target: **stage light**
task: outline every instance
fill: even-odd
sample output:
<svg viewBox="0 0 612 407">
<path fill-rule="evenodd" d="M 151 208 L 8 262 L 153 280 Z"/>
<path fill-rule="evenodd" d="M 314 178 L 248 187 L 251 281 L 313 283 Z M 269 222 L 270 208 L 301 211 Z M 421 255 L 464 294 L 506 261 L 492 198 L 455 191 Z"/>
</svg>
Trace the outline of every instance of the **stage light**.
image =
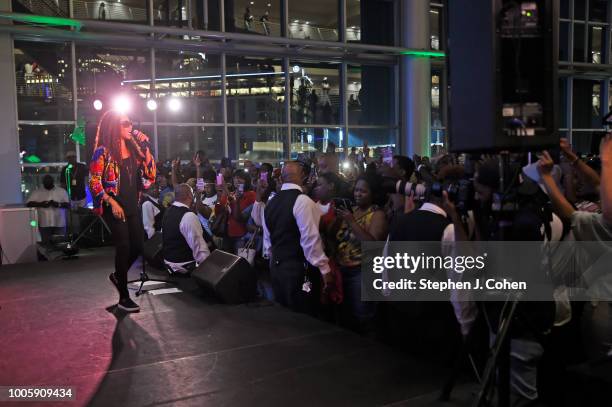
<svg viewBox="0 0 612 407">
<path fill-rule="evenodd" d="M 97 99 L 93 101 L 93 106 L 96 111 L 98 111 L 102 110 L 103 106 L 103 104 L 101 100 Z"/>
<path fill-rule="evenodd" d="M 125 95 L 118 95 L 113 101 L 113 109 L 116 110 L 121 113 L 126 113 L 130 112 L 132 106 L 131 105 L 131 100 Z"/>
<path fill-rule="evenodd" d="M 178 112 L 181 108 L 181 103 L 179 99 L 173 98 L 168 101 L 168 107 L 170 111 L 174 112 Z"/>
<path fill-rule="evenodd" d="M 149 99 L 146 104 L 147 108 L 151 111 L 155 111 L 157 108 L 157 102 L 153 99 Z"/>
</svg>

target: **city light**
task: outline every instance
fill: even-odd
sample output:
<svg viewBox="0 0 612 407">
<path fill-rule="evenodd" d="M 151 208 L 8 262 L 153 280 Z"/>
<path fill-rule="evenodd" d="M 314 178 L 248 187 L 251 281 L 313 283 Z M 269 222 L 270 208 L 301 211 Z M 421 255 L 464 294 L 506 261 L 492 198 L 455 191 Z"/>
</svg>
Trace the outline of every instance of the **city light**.
<svg viewBox="0 0 612 407">
<path fill-rule="evenodd" d="M 112 106 L 113 104 L 113 109 L 121 113 L 129 113 L 131 110 L 131 100 L 125 95 L 118 95 L 113 101 Z"/>
<path fill-rule="evenodd" d="M 93 101 L 93 106 L 96 111 L 98 111 L 102 110 L 103 106 L 103 104 L 101 100 L 97 99 Z"/>
<path fill-rule="evenodd" d="M 168 107 L 170 111 L 174 112 L 178 112 L 181 108 L 181 103 L 179 99 L 173 98 L 168 101 Z"/>
<path fill-rule="evenodd" d="M 147 108 L 151 111 L 155 111 L 157 108 L 157 102 L 153 99 L 149 99 L 146 104 Z"/>
</svg>

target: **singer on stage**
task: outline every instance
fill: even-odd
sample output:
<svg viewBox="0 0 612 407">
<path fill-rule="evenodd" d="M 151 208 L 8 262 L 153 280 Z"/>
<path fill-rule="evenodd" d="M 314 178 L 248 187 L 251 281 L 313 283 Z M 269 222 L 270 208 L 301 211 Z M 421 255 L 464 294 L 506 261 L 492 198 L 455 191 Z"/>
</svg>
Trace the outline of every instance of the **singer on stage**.
<svg viewBox="0 0 612 407">
<path fill-rule="evenodd" d="M 127 286 L 127 274 L 130 267 L 141 253 L 144 239 L 142 219 L 138 206 L 140 192 L 155 182 L 156 172 L 156 164 L 150 151 L 148 137 L 137 130 L 133 130 L 132 123 L 126 115 L 115 111 L 108 111 L 102 117 L 98 125 L 93 156 L 90 166 L 90 187 L 94 202 L 94 212 L 103 216 L 111 229 L 116 250 L 115 259 L 115 272 L 110 274 L 109 279 L 119 292 L 118 308 L 128 312 L 139 312 L 139 306 L 131 300 Z"/>
</svg>

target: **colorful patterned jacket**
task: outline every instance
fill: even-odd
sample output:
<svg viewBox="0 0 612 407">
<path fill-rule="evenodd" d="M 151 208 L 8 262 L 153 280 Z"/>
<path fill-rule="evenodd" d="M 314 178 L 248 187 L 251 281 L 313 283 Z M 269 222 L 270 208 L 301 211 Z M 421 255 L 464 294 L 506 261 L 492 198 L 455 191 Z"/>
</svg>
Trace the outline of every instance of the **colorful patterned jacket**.
<svg viewBox="0 0 612 407">
<path fill-rule="evenodd" d="M 103 146 L 99 146 L 94 152 L 90 166 L 90 176 L 89 185 L 93 200 L 93 209 L 96 214 L 102 215 L 103 211 L 102 200 L 104 193 L 113 196 L 119 195 L 120 181 L 120 168 L 118 163 L 107 148 Z M 148 137 L 139 131 L 136 135 L 137 141 L 145 153 L 145 160 L 137 160 L 141 178 L 141 184 L 138 190 L 148 189 L 155 182 L 156 176 L 156 164 L 148 146 Z"/>
</svg>

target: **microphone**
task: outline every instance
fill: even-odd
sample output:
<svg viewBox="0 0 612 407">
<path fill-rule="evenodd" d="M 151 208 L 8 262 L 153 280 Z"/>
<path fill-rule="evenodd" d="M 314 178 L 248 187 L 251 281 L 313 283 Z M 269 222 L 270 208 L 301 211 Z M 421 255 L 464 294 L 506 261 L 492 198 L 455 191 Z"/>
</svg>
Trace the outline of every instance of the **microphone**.
<svg viewBox="0 0 612 407">
<path fill-rule="evenodd" d="M 144 133 L 137 129 L 133 129 L 131 133 L 133 140 L 136 145 L 132 144 L 132 147 L 137 150 L 136 152 L 141 160 L 145 158 L 145 153 L 146 149 L 150 148 L 150 144 L 149 139 Z"/>
</svg>

